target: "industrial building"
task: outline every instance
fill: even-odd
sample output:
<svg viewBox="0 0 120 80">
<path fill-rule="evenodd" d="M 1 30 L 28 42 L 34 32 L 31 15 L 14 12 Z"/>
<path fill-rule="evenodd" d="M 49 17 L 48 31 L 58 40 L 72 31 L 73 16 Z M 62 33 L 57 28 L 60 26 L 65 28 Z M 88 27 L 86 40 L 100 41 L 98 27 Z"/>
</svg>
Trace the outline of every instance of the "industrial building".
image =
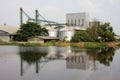
<svg viewBox="0 0 120 80">
<path fill-rule="evenodd" d="M 23 22 L 23 15 L 24 15 L 28 18 L 28 22 L 31 21 L 41 25 L 42 26 L 48 29 L 49 36 L 61 38 L 59 39 L 67 39 L 65 40 L 70 41 L 73 36 L 74 36 L 76 29 L 79 30 L 86 30 L 89 26 L 89 14 L 87 12 L 77 13 L 67 13 L 66 16 L 66 23 L 62 23 L 62 24 L 57 22 L 51 21 L 50 21 L 46 19 L 40 14 L 38 10 L 35 10 L 35 13 L 36 17 L 34 19 L 29 16 L 26 13 L 21 7 L 20 10 L 20 14 L 21 12 L 20 17 L 20 23 L 22 26 Z M 48 27 L 50 28 L 47 28 Z"/>
<path fill-rule="evenodd" d="M 89 24 L 89 14 L 85 12 L 81 13 L 70 13 L 66 14 L 66 24 L 68 24 L 63 27 L 59 29 L 55 29 L 55 26 L 48 28 L 47 27 L 49 35 L 50 36 L 55 37 L 59 37 L 61 39 L 67 39 L 65 40 L 70 41 L 74 35 L 76 30 L 78 31 L 79 30 L 86 30 L 89 26 L 90 22 Z"/>
<path fill-rule="evenodd" d="M 89 27 L 89 14 L 86 12 L 82 12 L 84 13 L 70 13 L 66 14 L 66 22 L 68 26 L 78 27 L 81 28 L 85 28 L 85 29 Z"/>
<path fill-rule="evenodd" d="M 87 12 L 84 12 L 80 13 L 67 13 L 66 16 L 66 25 L 63 25 L 59 24 L 58 26 L 58 23 L 52 22 L 52 24 L 49 24 L 51 21 L 42 20 L 44 21 L 41 23 L 45 23 L 40 25 L 44 27 L 47 29 L 48 29 L 49 36 L 52 37 L 56 37 L 60 39 L 67 39 L 65 40 L 70 41 L 74 35 L 76 30 L 78 31 L 81 30 L 85 30 L 89 27 L 92 27 L 95 23 L 98 27 L 100 24 L 99 22 L 89 22 L 89 14 Z M 14 27 L 3 25 L 5 26 L 0 26 L 0 31 L 1 29 L 0 34 L 0 39 L 2 39 L 4 41 L 8 41 L 10 40 L 12 36 L 11 35 L 15 34 L 18 29 L 18 27 Z M 3 32 L 8 33 L 6 36 L 5 34 L 3 38 Z"/>
<path fill-rule="evenodd" d="M 100 21 L 91 21 L 90 20 L 89 25 L 90 28 L 94 26 L 96 27 L 100 26 L 101 22 L 100 24 Z"/>
<path fill-rule="evenodd" d="M 57 34 L 59 38 L 61 39 L 65 39 L 64 38 L 68 41 L 70 41 L 74 35 L 76 30 L 78 31 L 79 30 L 86 30 L 89 26 L 89 14 L 85 12 L 81 13 L 70 13 L 66 14 L 66 23 L 67 25 L 60 29 Z M 56 34 L 56 32 L 55 33 L 54 31 L 52 32 Z M 50 29 L 49 32 L 51 31 Z"/>
</svg>

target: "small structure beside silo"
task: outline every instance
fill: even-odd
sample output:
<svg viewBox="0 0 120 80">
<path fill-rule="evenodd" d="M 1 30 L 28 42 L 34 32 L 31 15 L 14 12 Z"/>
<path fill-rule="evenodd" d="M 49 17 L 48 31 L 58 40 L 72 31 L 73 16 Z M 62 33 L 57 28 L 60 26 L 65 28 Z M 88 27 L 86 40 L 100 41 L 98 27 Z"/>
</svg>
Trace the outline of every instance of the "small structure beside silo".
<svg viewBox="0 0 120 80">
<path fill-rule="evenodd" d="M 28 42 L 35 43 L 43 43 L 51 41 L 55 40 L 53 41 L 58 41 L 60 39 L 56 37 L 46 36 L 34 36 L 36 37 L 32 37 L 28 38 Z"/>
</svg>

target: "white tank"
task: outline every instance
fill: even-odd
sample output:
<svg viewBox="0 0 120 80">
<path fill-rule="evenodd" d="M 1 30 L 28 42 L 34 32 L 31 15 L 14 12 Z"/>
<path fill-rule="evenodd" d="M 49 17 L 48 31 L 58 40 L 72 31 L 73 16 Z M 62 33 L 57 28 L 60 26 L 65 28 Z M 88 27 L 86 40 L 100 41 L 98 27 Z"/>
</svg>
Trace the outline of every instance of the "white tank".
<svg viewBox="0 0 120 80">
<path fill-rule="evenodd" d="M 71 27 L 66 27 L 64 28 L 59 31 L 59 36 L 62 40 L 63 39 L 66 37 L 66 40 L 69 41 L 73 38 L 71 37 L 74 36 L 75 30 Z"/>
<path fill-rule="evenodd" d="M 55 29 L 50 29 L 49 31 L 48 29 L 49 36 L 53 37 L 57 37 L 57 30 Z"/>
<path fill-rule="evenodd" d="M 49 36 L 53 37 L 57 37 L 57 29 L 55 29 L 55 26 L 49 26 L 45 28 L 49 31 L 48 32 Z"/>
</svg>

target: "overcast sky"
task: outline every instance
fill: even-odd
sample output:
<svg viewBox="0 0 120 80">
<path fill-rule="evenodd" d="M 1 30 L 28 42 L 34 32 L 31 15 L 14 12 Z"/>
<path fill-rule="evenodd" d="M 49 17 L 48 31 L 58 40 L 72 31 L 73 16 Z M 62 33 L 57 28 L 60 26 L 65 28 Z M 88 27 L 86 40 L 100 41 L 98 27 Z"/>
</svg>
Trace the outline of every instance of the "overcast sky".
<svg viewBox="0 0 120 80">
<path fill-rule="evenodd" d="M 20 18 L 19 10 L 21 6 L 27 14 L 34 18 L 34 14 L 36 9 L 38 9 L 40 14 L 46 18 L 48 20 L 54 21 L 62 23 L 65 23 L 66 13 L 86 12 L 88 12 L 90 16 L 90 19 L 96 18 L 101 21 L 106 22 L 110 22 L 113 27 L 115 34 L 116 32 L 119 36 L 120 34 L 120 4 L 120 0 L 0 0 L 0 25 L 2 25 L 6 23 L 7 25 L 18 26 L 19 26 L 20 21 L 19 16 Z"/>
</svg>

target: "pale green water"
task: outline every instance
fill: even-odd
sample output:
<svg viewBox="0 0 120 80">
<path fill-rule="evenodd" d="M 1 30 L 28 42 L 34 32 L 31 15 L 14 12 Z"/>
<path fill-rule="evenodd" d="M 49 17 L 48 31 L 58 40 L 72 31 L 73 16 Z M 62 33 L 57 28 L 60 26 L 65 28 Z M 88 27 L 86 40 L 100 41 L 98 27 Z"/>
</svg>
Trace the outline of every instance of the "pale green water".
<svg viewBox="0 0 120 80">
<path fill-rule="evenodd" d="M 93 49 L 89 50 L 85 49 L 81 49 L 66 47 L 27 47 L 9 46 L 0 46 L 0 80 L 120 80 L 120 49 L 107 48 L 105 49 Z"/>
</svg>

